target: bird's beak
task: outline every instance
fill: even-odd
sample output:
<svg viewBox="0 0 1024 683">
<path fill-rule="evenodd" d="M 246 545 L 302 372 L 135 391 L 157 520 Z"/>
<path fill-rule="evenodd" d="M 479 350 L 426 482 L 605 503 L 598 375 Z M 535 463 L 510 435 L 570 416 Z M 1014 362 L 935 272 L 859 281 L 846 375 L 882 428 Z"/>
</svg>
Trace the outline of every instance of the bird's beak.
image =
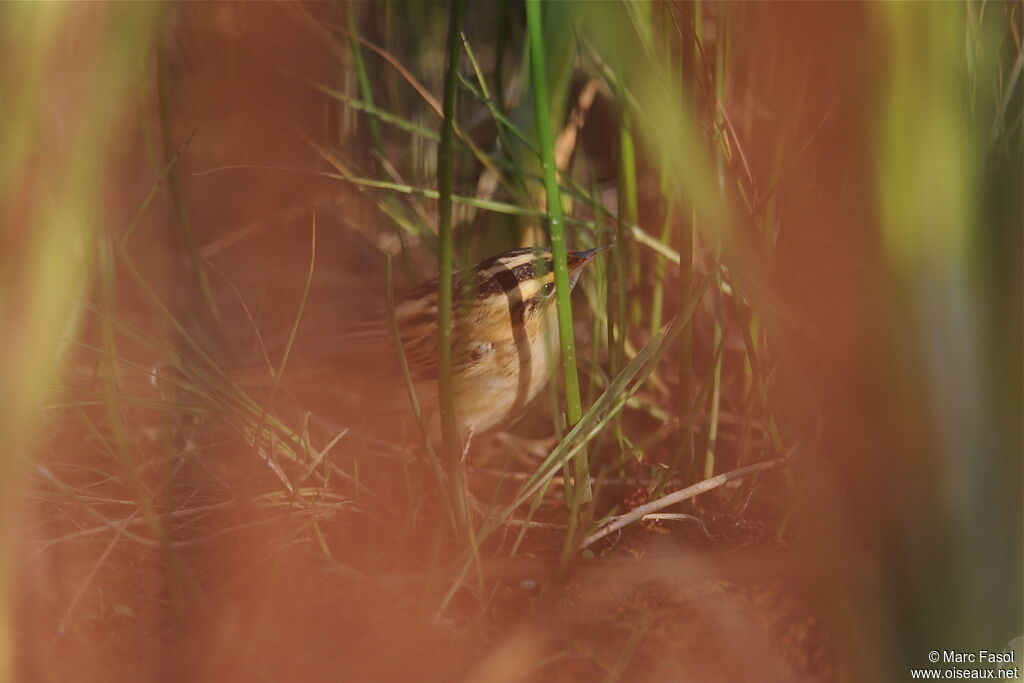
<svg viewBox="0 0 1024 683">
<path fill-rule="evenodd" d="M 570 260 L 570 270 L 575 270 L 583 267 L 598 254 L 611 248 L 615 244 L 611 244 L 583 251 L 572 252 Z"/>
</svg>

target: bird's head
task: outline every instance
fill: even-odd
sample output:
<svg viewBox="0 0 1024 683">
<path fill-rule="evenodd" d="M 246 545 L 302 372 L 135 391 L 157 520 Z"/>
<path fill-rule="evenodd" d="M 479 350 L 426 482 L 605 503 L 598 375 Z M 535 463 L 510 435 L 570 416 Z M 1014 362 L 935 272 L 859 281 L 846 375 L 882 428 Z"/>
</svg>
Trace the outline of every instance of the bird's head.
<svg viewBox="0 0 1024 683">
<path fill-rule="evenodd" d="M 474 308 L 492 309 L 503 308 L 509 311 L 513 319 L 518 317 L 529 318 L 548 308 L 555 299 L 555 282 L 551 250 L 546 248 L 519 248 L 490 258 L 473 267 L 471 281 L 472 293 L 466 292 L 466 296 L 472 296 L 475 302 Z M 568 253 L 569 285 L 575 287 L 584 266 L 608 246 L 582 251 L 572 251 Z"/>
</svg>

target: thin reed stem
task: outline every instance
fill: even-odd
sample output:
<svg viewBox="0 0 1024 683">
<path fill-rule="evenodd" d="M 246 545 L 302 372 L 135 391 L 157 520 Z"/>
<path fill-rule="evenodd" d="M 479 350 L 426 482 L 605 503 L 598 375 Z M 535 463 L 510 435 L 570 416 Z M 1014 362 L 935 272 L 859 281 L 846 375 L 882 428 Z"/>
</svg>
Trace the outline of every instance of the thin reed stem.
<svg viewBox="0 0 1024 683">
<path fill-rule="evenodd" d="M 627 226 L 637 224 L 639 212 L 636 155 L 632 118 L 628 103 L 624 97 L 620 97 L 619 155 L 618 192 L 618 219 L 621 236 L 628 232 Z M 634 329 L 640 326 L 642 315 L 640 297 L 628 297 L 628 287 L 620 289 L 620 301 L 624 304 L 620 322 L 624 326 L 619 338 L 620 343 L 624 343 L 628 335 L 625 331 L 627 326 Z M 640 254 L 632 241 L 623 240 L 618 250 L 619 257 L 624 264 L 628 262 L 629 266 L 623 269 L 623 283 L 628 282 L 627 274 L 634 277 L 641 272 L 639 260 Z M 625 308 L 629 304 L 628 314 Z"/>
<path fill-rule="evenodd" d="M 696 407 L 691 398 L 693 391 L 694 360 L 693 327 L 692 322 L 681 332 L 679 346 L 676 409 L 680 432 L 673 470 L 682 462 L 682 471 L 693 472 L 696 458 L 692 414 Z M 681 18 L 680 72 L 683 96 L 689 98 L 694 104 L 696 87 L 696 16 L 699 6 L 694 3 L 683 2 L 680 6 Z M 694 228 L 697 215 L 695 203 L 691 201 L 691 205 L 680 211 L 678 242 L 679 252 L 678 285 L 679 289 L 678 298 L 681 305 L 692 297 L 694 274 L 693 260 Z M 693 111 L 698 111 L 695 105 Z"/>
<path fill-rule="evenodd" d="M 438 311 L 439 401 L 444 460 L 449 478 L 452 511 L 460 531 L 465 533 L 469 527 L 465 485 L 461 464 L 461 435 L 457 433 L 452 365 L 453 275 L 453 217 L 454 141 L 459 58 L 461 53 L 461 30 L 466 0 L 454 0 L 450 10 L 447 47 L 448 62 L 444 88 L 442 137 L 438 153 L 439 205 L 439 250 Z"/>
<path fill-rule="evenodd" d="M 370 80 L 364 62 L 361 45 L 358 39 L 358 25 L 355 15 L 353 2 L 347 2 L 346 6 L 348 27 L 351 34 L 350 41 L 350 47 L 362 101 L 366 103 L 371 110 L 375 107 L 375 103 Z M 369 129 L 371 142 L 376 158 L 376 164 L 381 174 L 386 177 L 386 172 L 381 162 L 384 149 L 379 123 L 375 117 L 367 115 L 366 120 Z"/>
<path fill-rule="evenodd" d="M 173 163 L 178 154 L 178 146 L 173 143 L 171 123 L 171 84 L 167 56 L 167 49 L 165 46 L 160 52 L 157 69 L 160 128 L 163 153 L 167 163 L 167 186 L 172 200 L 178 229 L 188 257 L 190 266 L 195 276 L 201 298 L 220 338 L 224 338 L 223 319 L 212 290 L 185 203 L 184 193 Z"/>
<path fill-rule="evenodd" d="M 572 428 L 583 415 L 577 371 L 575 343 L 572 321 L 571 298 L 561 199 L 554 156 L 554 137 L 552 132 L 540 2 L 536 0 L 527 0 L 527 18 L 531 73 L 534 83 L 534 110 L 543 165 L 549 225 L 556 289 L 558 326 L 566 400 L 567 427 Z M 571 519 L 577 520 L 578 506 L 589 503 L 592 498 L 588 460 L 585 452 L 574 459 L 575 483 Z"/>
</svg>

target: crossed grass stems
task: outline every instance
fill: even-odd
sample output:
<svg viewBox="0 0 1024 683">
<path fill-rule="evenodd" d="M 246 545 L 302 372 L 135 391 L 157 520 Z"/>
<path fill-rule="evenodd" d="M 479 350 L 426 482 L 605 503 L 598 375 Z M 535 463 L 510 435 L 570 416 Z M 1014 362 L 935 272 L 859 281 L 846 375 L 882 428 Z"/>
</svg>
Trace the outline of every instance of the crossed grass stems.
<svg viewBox="0 0 1024 683">
<path fill-rule="evenodd" d="M 677 316 L 660 326 L 661 300 L 671 275 L 668 262 L 693 271 L 696 266 L 672 247 L 672 185 L 664 182 L 666 220 L 658 237 L 636 224 L 636 164 L 628 157 L 622 163 L 617 217 L 605 208 L 596 187 L 583 188 L 566 168 L 567 151 L 555 149 L 555 135 L 541 131 L 541 150 L 510 119 L 502 97 L 494 97 L 465 34 L 453 18 L 448 80 L 486 109 L 497 128 L 498 144 L 545 160 L 546 177 L 481 148 L 392 54 L 357 34 L 315 20 L 300 8 L 296 10 L 337 53 L 372 51 L 413 89 L 448 128 L 453 152 L 471 154 L 484 168 L 475 197 L 409 186 L 383 154 L 379 125 L 389 125 L 427 143 L 439 140 L 432 131 L 376 106 L 362 56 L 355 60 L 361 96 L 357 98 L 315 82 L 309 86 L 368 118 L 372 125 L 377 177 L 356 175 L 339 151 L 310 142 L 335 172 L 317 174 L 352 185 L 372 200 L 399 230 L 432 245 L 441 231 L 422 199 L 438 199 L 462 206 L 461 224 L 486 211 L 574 226 L 578 241 L 618 239 L 618 262 L 580 283 L 593 325 L 588 371 L 592 387 L 604 388 L 584 412 L 572 415 L 555 448 L 531 471 L 469 472 L 520 484 L 503 505 L 496 497 L 487 505 L 468 496 L 471 513 L 463 561 L 441 610 L 480 560 L 482 542 L 499 529 L 520 528 L 509 554 L 515 554 L 529 528 L 550 526 L 532 520 L 541 503 L 555 494 L 550 485 L 562 481 L 570 517 L 563 557 L 568 557 L 648 515 L 679 519 L 688 517 L 658 512 L 732 481 L 786 464 L 795 447 L 785 447 L 768 403 L 763 334 L 759 335 L 757 317 L 722 269 L 718 250 L 701 278 L 691 277 Z M 316 265 L 316 218 L 311 217 L 309 266 L 282 360 L 275 369 L 252 315 L 235 286 L 208 261 L 213 252 L 207 248 L 196 263 L 197 278 L 222 279 L 234 293 L 252 328 L 274 381 L 269 398 L 261 403 L 236 386 L 208 352 L 193 329 L 170 310 L 136 266 L 128 247 L 136 226 L 196 133 L 175 150 L 166 150 L 169 161 L 125 231 L 101 244 L 99 302 L 82 304 L 95 318 L 100 344 L 73 340 L 83 354 L 92 354 L 102 380 L 98 391 L 62 386 L 50 413 L 72 413 L 102 454 L 118 463 L 123 473 L 103 476 L 85 488 L 66 483 L 55 465 L 36 464 L 40 496 L 55 503 L 79 505 L 96 523 L 44 543 L 39 552 L 57 543 L 114 533 L 66 613 L 66 623 L 89 582 L 121 539 L 163 549 L 169 557 L 181 547 L 202 544 L 250 525 L 296 522 L 295 538 L 311 534 L 327 558 L 332 555 L 319 525 L 338 511 L 371 502 L 398 524 L 409 519 L 360 479 L 357 457 L 350 472 L 334 463 L 330 454 L 346 440 L 344 427 L 318 440 L 317 417 L 306 412 L 296 425 L 272 409 L 305 308 Z M 205 516 L 237 506 L 234 499 L 175 505 L 162 485 L 146 485 L 147 476 L 166 483 L 190 459 L 201 459 L 204 450 L 240 441 L 247 444 L 280 485 L 279 490 L 253 495 L 253 506 L 270 513 L 261 519 L 195 536 L 194 529 Z M 585 496 L 576 495 L 572 482 L 593 481 L 599 486 L 622 484 L 627 459 L 683 433 L 693 434 L 701 417 L 707 419 L 701 453 L 691 452 L 691 460 L 702 459 L 704 477 L 695 476 L 680 459 L 662 470 L 654 488 L 661 496 L 621 516 L 614 509 L 595 521 Z M 739 323 L 746 356 L 746 415 L 734 418 L 747 450 L 762 450 L 775 456 L 715 475 L 715 440 L 719 423 L 729 417 L 719 408 L 727 315 Z M 663 358 L 676 351 L 680 338 L 692 335 L 691 319 L 705 295 L 714 299 L 714 356 L 693 404 L 675 410 L 663 407 Z M 756 187 L 740 143 L 720 101 L 713 97 L 712 144 L 736 183 L 748 213 L 756 219 L 765 215 L 771 194 Z M 637 294 L 618 307 L 608 305 L 617 293 L 628 294 L 623 260 L 638 257 L 639 248 L 653 251 L 658 276 L 652 297 L 656 304 L 646 341 L 638 349 L 628 334 L 628 317 L 646 303 Z M 118 317 L 114 312 L 115 269 L 118 263 L 182 344 L 183 349 Z M 621 140 L 632 140 L 635 126 L 649 124 L 624 81 L 586 45 L 580 54 L 595 74 L 591 82 L 609 86 L 636 116 L 623 118 Z M 668 424 L 645 443 L 633 444 L 623 430 L 620 413 L 627 405 Z M 130 419 L 145 425 L 144 413 L 160 416 L 148 426 L 163 453 L 140 461 L 128 429 Z M 624 455 L 593 477 L 585 467 L 588 443 L 615 440 Z M 194 444 L 181 423 L 190 419 L 215 421 L 232 435 L 222 442 Z M 609 378 L 596 362 L 609 324 L 620 332 L 607 341 L 621 364 Z M 450 468 L 432 454 L 429 458 L 437 483 L 462 497 Z M 118 345 L 133 345 L 157 361 L 150 367 L 121 355 Z M 577 133 L 589 105 L 577 101 L 559 140 L 575 125 Z M 109 483 L 125 483 L 131 497 L 113 497 L 88 490 Z M 528 188 L 547 182 L 548 212 L 530 209 L 538 199 Z M 551 219 L 565 201 L 590 210 L 590 218 L 572 214 Z M 333 478 L 343 479 L 355 492 L 350 499 L 334 492 Z M 475 83 L 459 72 L 460 54 L 471 65 Z M 394 303 L 388 259 L 388 310 L 393 322 Z M 704 89 L 716 85 L 701 48 L 705 68 Z M 504 202 L 492 198 L 500 186 L 516 201 Z M 390 446 L 390 455 L 409 461 L 416 456 Z M 185 443 L 175 447 L 172 430 L 186 432 Z M 131 393 L 132 376 L 150 389 Z M 539 110 L 538 127 L 543 129 L 552 117 Z M 452 188 L 450 165 L 438 175 Z M 100 411 L 109 428 L 102 431 L 93 412 Z M 451 249 L 450 227 L 438 249 Z M 572 326 L 560 328 L 562 343 L 572 336 Z M 528 28 L 533 39 L 540 28 L 537 18 Z M 110 514 L 135 507 L 126 517 Z M 150 536 L 135 531 L 144 524 Z"/>
</svg>

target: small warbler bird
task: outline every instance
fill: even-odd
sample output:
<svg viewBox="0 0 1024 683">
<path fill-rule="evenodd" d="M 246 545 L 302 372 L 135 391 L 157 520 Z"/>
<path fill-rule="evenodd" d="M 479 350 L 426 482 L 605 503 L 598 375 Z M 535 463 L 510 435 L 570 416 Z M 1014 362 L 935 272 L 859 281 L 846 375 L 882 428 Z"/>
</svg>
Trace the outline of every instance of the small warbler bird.
<svg viewBox="0 0 1024 683">
<path fill-rule="evenodd" d="M 452 367 L 457 429 L 464 438 L 504 427 L 516 421 L 548 381 L 556 365 L 557 333 L 555 286 L 551 252 L 547 249 L 520 248 L 486 259 L 466 273 L 455 273 L 453 281 Z M 288 369 L 283 380 L 288 387 L 319 385 L 319 393 L 335 407 L 340 400 L 349 406 L 339 412 L 369 414 L 380 420 L 373 432 L 396 434 L 395 418 L 412 414 L 411 403 L 387 309 L 357 324 L 331 342 L 331 349 L 313 361 L 313 367 Z M 423 419 L 432 440 L 439 441 L 438 388 L 437 282 L 434 278 L 395 301 L 394 314 L 401 343 Z M 574 287 L 584 266 L 605 248 L 568 253 L 570 287 Z"/>
</svg>

